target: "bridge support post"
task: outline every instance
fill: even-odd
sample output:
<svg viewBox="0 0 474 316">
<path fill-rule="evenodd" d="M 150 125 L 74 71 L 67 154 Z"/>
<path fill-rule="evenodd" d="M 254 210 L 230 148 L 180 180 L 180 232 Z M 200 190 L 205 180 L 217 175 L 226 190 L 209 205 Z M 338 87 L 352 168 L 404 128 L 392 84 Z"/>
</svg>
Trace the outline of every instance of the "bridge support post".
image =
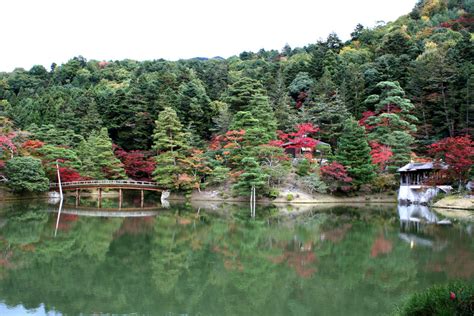
<svg viewBox="0 0 474 316">
<path fill-rule="evenodd" d="M 102 196 L 102 188 L 98 188 L 98 208 L 101 208 Z"/>
<path fill-rule="evenodd" d="M 80 200 L 80 193 L 79 189 L 76 189 L 76 195 L 75 193 L 76 201 L 76 207 L 79 206 Z"/>
<path fill-rule="evenodd" d="M 123 199 L 122 189 L 120 188 L 119 188 L 119 209 L 123 208 L 122 207 L 122 203 Z"/>
<path fill-rule="evenodd" d="M 144 190 L 141 190 L 141 208 L 145 207 L 144 206 Z"/>
</svg>

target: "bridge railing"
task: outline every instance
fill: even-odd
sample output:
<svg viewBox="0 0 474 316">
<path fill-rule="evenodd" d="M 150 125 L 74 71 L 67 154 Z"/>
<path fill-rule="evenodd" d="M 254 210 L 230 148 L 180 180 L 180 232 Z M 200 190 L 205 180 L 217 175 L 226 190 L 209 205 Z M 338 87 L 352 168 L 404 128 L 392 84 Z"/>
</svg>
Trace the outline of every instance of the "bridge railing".
<svg viewBox="0 0 474 316">
<path fill-rule="evenodd" d="M 102 186 L 113 185 L 129 185 L 133 186 L 154 187 L 158 187 L 158 184 L 154 182 L 143 181 L 127 180 L 88 180 L 84 181 L 63 182 L 61 183 L 62 187 L 70 187 L 93 186 L 99 186 L 104 185 Z M 59 183 L 50 183 L 50 188 L 55 188 L 59 187 Z"/>
</svg>

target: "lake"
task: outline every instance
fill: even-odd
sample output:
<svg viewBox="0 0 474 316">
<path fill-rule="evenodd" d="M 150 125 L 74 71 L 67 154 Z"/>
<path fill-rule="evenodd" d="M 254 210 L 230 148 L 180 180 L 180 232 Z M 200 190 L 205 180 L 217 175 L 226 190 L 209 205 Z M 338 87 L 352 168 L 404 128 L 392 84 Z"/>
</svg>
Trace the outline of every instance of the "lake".
<svg viewBox="0 0 474 316">
<path fill-rule="evenodd" d="M 396 304 L 415 291 L 456 279 L 474 282 L 474 259 L 473 224 L 461 222 L 446 226 L 417 223 L 408 224 L 401 218 L 406 210 L 393 205 L 369 206 L 315 206 L 297 216 L 279 216 L 277 207 L 257 205 L 257 218 L 251 219 L 248 204 L 214 205 L 196 206 L 172 203 L 168 209 L 152 207 L 158 203 L 150 201 L 140 213 L 132 211 L 138 200 L 133 196 L 127 198 L 122 209 L 113 213 L 94 211 L 95 201 L 84 199 L 79 207 L 74 207 L 74 200 L 68 200 L 57 223 L 57 206 L 41 201 L 0 204 L 0 315 L 114 314 L 129 315 L 376 315 L 393 312 Z M 116 198 L 103 201 L 102 206 L 110 212 L 116 207 Z"/>
</svg>

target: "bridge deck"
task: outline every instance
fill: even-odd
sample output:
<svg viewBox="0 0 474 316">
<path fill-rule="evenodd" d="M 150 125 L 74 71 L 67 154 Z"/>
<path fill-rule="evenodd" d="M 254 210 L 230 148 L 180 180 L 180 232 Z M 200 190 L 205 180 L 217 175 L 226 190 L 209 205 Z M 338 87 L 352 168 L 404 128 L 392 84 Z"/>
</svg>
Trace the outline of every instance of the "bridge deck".
<svg viewBox="0 0 474 316">
<path fill-rule="evenodd" d="M 63 190 L 89 189 L 102 188 L 125 189 L 131 189 L 153 191 L 163 191 L 159 187 L 157 183 L 153 182 L 142 181 L 126 180 L 88 180 L 86 181 L 62 182 L 61 186 Z M 49 188 L 54 189 L 59 188 L 59 183 L 51 183 Z"/>
</svg>

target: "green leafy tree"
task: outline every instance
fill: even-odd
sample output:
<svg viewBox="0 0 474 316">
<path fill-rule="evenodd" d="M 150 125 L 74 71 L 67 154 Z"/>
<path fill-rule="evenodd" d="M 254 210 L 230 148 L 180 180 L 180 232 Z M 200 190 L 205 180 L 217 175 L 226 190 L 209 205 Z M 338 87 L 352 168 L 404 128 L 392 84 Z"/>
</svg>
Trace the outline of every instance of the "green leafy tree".
<svg viewBox="0 0 474 316">
<path fill-rule="evenodd" d="M 5 168 L 5 174 L 8 179 L 7 185 L 15 192 L 22 192 L 26 191 L 33 192 L 40 192 L 48 190 L 49 182 L 40 160 L 32 157 L 15 157 L 7 161 Z"/>
<path fill-rule="evenodd" d="M 157 153 L 166 152 L 174 152 L 179 153 L 184 151 L 188 149 L 188 145 L 186 141 L 188 136 L 183 131 L 183 127 L 177 115 L 176 111 L 168 107 L 163 110 L 159 115 L 157 120 L 155 122 L 155 128 L 153 136 L 154 143 L 153 148 Z"/>
<path fill-rule="evenodd" d="M 425 51 L 413 62 L 412 77 L 412 84 L 415 91 L 419 107 L 418 112 L 422 112 L 417 115 L 422 119 L 423 127 L 428 127 L 436 130 L 437 134 L 441 136 L 454 136 L 456 118 L 457 114 L 457 107 L 452 100 L 451 96 L 453 88 L 451 82 L 455 81 L 458 74 L 454 66 L 455 64 L 448 58 L 446 49 L 438 47 L 435 43 L 431 42 L 426 44 Z"/>
<path fill-rule="evenodd" d="M 353 180 L 353 182 L 356 186 L 370 182 L 375 177 L 374 166 L 371 161 L 370 148 L 366 138 L 364 127 L 360 126 L 352 117 L 344 122 L 344 128 L 342 132 L 342 136 L 339 138 L 338 145 L 336 152 L 336 160 L 347 168 L 348 174 Z"/>
</svg>

